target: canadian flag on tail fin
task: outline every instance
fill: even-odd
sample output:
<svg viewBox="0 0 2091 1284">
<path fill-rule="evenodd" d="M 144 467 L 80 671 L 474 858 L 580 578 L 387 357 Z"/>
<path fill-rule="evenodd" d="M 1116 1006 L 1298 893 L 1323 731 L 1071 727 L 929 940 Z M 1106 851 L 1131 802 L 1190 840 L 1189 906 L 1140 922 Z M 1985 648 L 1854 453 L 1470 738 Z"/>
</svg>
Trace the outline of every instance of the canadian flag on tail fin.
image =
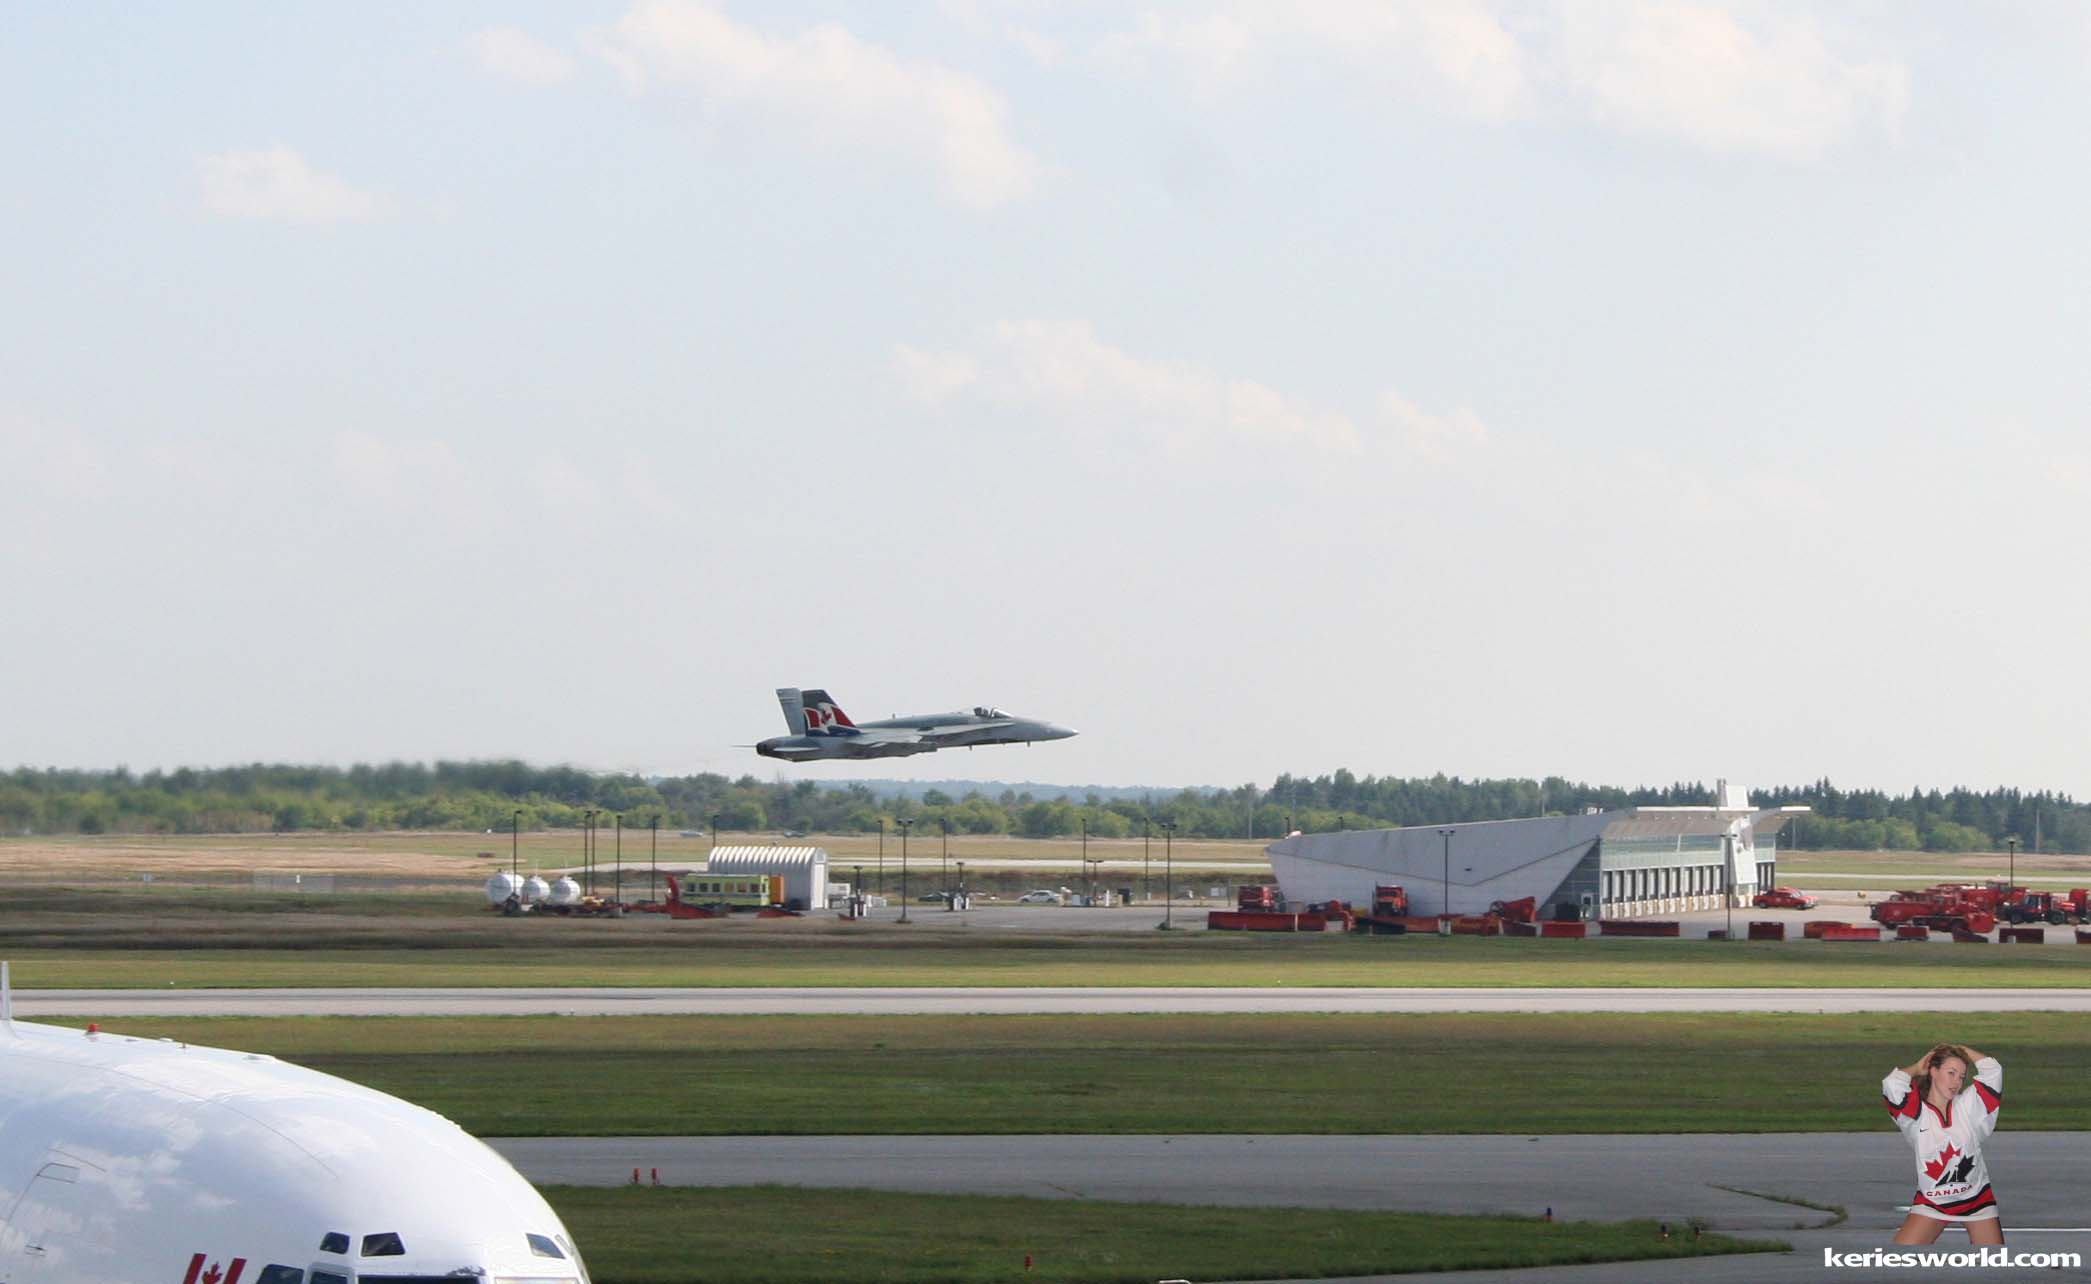
<svg viewBox="0 0 2091 1284">
<path fill-rule="evenodd" d="M 831 728 L 848 728 L 854 730 L 856 726 L 824 690 L 808 689 L 801 692 L 801 699 L 805 713 L 808 734 L 819 734 Z"/>
</svg>

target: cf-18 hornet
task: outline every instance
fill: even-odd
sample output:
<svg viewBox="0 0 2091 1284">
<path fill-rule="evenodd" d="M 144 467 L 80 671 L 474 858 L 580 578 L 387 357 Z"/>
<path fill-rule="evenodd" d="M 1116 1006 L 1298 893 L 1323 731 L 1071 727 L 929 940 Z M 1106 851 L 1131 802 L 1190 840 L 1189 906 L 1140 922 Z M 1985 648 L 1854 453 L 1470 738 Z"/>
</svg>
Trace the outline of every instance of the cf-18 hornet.
<svg viewBox="0 0 2091 1284">
<path fill-rule="evenodd" d="M 791 734 L 764 740 L 754 746 L 758 755 L 792 761 L 894 757 L 930 752 L 941 749 L 1064 739 L 1078 734 L 1072 729 L 983 706 L 964 711 L 854 723 L 823 690 L 783 688 L 776 692 Z"/>
</svg>

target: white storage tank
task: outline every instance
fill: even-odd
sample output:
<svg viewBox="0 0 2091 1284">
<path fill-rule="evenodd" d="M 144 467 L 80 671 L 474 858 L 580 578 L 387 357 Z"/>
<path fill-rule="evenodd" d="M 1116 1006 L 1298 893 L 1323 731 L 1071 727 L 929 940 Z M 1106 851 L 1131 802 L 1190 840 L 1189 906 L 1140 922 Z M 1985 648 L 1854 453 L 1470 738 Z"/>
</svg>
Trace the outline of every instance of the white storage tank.
<svg viewBox="0 0 2091 1284">
<path fill-rule="evenodd" d="M 713 848 L 706 865 L 706 873 L 737 875 L 775 875 L 783 878 L 785 905 L 795 909 L 815 910 L 829 908 L 828 888 L 829 854 L 822 848 L 806 846 L 734 846 Z"/>
<path fill-rule="evenodd" d="M 549 892 L 549 899 L 552 904 L 560 906 L 569 906 L 578 903 L 581 898 L 581 887 L 575 880 L 567 876 L 563 876 L 551 885 Z"/>
<path fill-rule="evenodd" d="M 499 905 L 506 903 L 512 896 L 520 899 L 523 882 L 513 874 L 504 871 L 495 874 L 487 880 L 485 891 L 490 904 Z"/>
<path fill-rule="evenodd" d="M 550 885 L 541 877 L 533 874 L 524 881 L 521 895 L 523 903 L 532 905 L 545 901 L 551 893 Z"/>
</svg>

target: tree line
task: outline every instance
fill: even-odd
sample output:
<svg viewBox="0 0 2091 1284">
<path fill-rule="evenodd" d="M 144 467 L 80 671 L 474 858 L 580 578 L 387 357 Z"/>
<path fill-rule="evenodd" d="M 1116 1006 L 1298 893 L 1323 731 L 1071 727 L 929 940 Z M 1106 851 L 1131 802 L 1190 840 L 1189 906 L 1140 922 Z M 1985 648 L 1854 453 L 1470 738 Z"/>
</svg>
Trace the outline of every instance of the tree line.
<svg viewBox="0 0 2091 1284">
<path fill-rule="evenodd" d="M 1281 775 L 1268 786 L 1184 790 L 1108 800 L 1095 795 L 923 791 L 920 797 L 882 796 L 865 785 L 705 774 L 660 778 L 488 760 L 323 767 L 271 764 L 166 771 L 19 769 L 0 777 L 0 834 L 193 833 L 577 828 L 595 811 L 599 824 L 621 814 L 627 827 L 864 833 L 912 820 L 918 834 L 936 832 L 1120 838 L 1169 831 L 1182 837 L 1272 839 L 1290 832 L 1461 823 L 1640 806 L 1711 804 L 1714 790 L 1699 781 L 1621 789 L 1549 777 L 1542 780 L 1360 777 L 1346 770 L 1315 777 Z M 2013 837 L 2028 851 L 2091 852 L 2091 806 L 2054 792 L 2013 790 L 1839 790 L 1826 779 L 1802 786 L 1757 790 L 1758 806 L 1806 805 L 1814 811 L 1781 834 L 1781 844 L 1816 849 L 1997 850 Z"/>
</svg>

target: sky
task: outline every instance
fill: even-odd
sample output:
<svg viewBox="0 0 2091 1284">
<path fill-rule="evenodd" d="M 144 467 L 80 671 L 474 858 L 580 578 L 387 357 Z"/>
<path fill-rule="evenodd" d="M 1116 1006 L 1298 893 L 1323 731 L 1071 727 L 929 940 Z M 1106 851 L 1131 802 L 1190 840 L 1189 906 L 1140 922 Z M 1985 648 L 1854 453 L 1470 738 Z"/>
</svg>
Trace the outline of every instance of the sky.
<svg viewBox="0 0 2091 1284">
<path fill-rule="evenodd" d="M 2091 478 L 2084 355 L 2091 350 L 2090 12 L 2075 4 L 1427 3 L 494 3 L 17 7 L 0 60 L 0 765 L 105 767 L 509 757 L 611 770 L 1179 785 L 1267 783 L 1278 774 L 1547 776 L 1625 785 L 1678 780 L 2086 790 Z M 782 766 L 742 746 L 783 731 L 776 687 L 824 687 L 857 720 L 989 703 L 1080 729 L 1071 741 L 847 765 Z"/>
</svg>

